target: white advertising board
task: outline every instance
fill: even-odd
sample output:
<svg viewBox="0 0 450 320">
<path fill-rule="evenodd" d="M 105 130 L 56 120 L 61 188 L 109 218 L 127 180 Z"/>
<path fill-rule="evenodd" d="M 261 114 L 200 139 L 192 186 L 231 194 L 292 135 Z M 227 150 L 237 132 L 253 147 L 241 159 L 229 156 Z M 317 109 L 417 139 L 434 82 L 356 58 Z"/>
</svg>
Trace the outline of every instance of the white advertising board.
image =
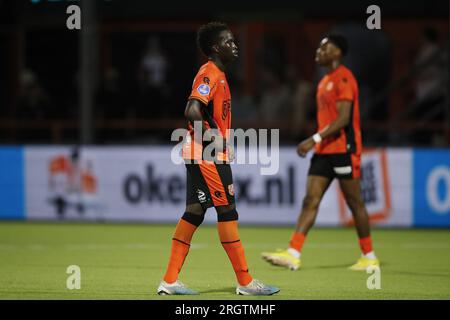
<svg viewBox="0 0 450 320">
<path fill-rule="evenodd" d="M 177 222 L 185 210 L 185 188 L 186 170 L 184 164 L 176 164 L 171 161 L 171 147 L 118 147 L 88 147 L 75 151 L 69 147 L 25 147 L 26 219 L 113 221 Z M 274 225 L 283 224 L 294 224 L 299 213 L 305 190 L 310 157 L 305 159 L 297 157 L 294 147 L 281 147 L 279 155 L 279 169 L 276 175 L 261 175 L 260 164 L 232 164 L 239 218 L 241 223 Z M 362 164 L 363 174 L 362 183 L 364 196 L 369 214 L 373 223 L 385 226 L 412 226 L 411 192 L 412 174 L 411 165 L 412 151 L 405 149 L 378 149 L 364 153 Z M 351 224 L 351 215 L 340 193 L 338 182 L 334 181 L 325 195 L 320 206 L 316 225 L 330 226 Z M 204 222 L 216 222 L 215 209 L 209 209 Z"/>
</svg>

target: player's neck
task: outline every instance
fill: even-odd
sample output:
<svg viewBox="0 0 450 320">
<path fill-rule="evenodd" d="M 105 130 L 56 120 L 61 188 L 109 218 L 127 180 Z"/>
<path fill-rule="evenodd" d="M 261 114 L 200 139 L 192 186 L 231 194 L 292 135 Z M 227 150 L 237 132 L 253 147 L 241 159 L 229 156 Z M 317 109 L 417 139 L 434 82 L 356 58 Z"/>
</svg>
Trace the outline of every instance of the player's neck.
<svg viewBox="0 0 450 320">
<path fill-rule="evenodd" d="M 209 56 L 209 61 L 211 61 L 223 72 L 225 72 L 226 67 L 225 66 L 225 65 L 219 58 L 215 56 L 211 56 L 210 58 Z"/>
<path fill-rule="evenodd" d="M 328 73 L 330 73 L 337 69 L 341 64 L 342 63 L 338 60 L 335 60 L 330 63 L 330 64 L 326 66 L 327 72 Z"/>
</svg>

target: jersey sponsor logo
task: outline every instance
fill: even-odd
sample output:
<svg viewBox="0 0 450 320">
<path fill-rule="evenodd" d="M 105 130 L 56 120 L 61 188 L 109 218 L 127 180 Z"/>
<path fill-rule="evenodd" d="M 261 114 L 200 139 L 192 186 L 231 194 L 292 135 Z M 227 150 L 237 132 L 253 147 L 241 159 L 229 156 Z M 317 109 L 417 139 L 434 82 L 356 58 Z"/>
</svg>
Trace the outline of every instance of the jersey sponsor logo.
<svg viewBox="0 0 450 320">
<path fill-rule="evenodd" d="M 208 77 L 204 77 L 203 80 L 203 82 L 209 85 L 210 83 L 210 79 Z"/>
<path fill-rule="evenodd" d="M 197 89 L 198 92 L 202 95 L 208 95 L 210 92 L 210 86 L 206 84 L 201 84 Z"/>
<path fill-rule="evenodd" d="M 207 201 L 205 192 L 199 189 L 197 189 L 197 196 L 200 203 L 205 203 Z"/>
<path fill-rule="evenodd" d="M 334 167 L 333 169 L 336 174 L 344 175 L 345 174 L 350 174 L 352 171 L 352 167 L 350 166 L 347 166 L 343 167 Z"/>
<path fill-rule="evenodd" d="M 329 82 L 326 86 L 326 90 L 329 91 L 331 91 L 332 90 L 334 85 L 333 82 Z"/>
</svg>

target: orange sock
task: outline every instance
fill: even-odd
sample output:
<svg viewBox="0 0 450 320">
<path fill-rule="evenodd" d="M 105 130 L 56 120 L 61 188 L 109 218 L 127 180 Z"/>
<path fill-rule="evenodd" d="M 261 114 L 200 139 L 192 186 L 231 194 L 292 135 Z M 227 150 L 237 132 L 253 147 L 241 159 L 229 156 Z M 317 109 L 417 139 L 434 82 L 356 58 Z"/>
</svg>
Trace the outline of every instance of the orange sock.
<svg viewBox="0 0 450 320">
<path fill-rule="evenodd" d="M 249 284 L 253 279 L 249 273 L 245 255 L 244 249 L 240 240 L 237 226 L 239 221 L 236 220 L 232 221 L 218 221 L 218 231 L 220 240 L 231 262 L 236 275 L 237 280 L 240 285 L 244 286 Z"/>
<path fill-rule="evenodd" d="M 299 252 L 301 252 L 303 244 L 305 240 L 306 236 L 301 232 L 295 232 L 292 236 L 289 245 L 289 247 L 294 249 L 298 251 Z"/>
<path fill-rule="evenodd" d="M 369 237 L 361 238 L 359 239 L 359 243 L 361 250 L 365 256 L 368 253 L 373 251 L 372 245 L 372 241 L 371 236 L 367 236 Z"/>
<path fill-rule="evenodd" d="M 174 283 L 177 279 L 189 250 L 191 240 L 194 233 L 198 226 L 192 224 L 188 222 L 182 218 L 179 221 L 175 230 L 172 241 L 171 255 L 169 261 L 164 278 L 163 279 L 168 283 Z"/>
</svg>

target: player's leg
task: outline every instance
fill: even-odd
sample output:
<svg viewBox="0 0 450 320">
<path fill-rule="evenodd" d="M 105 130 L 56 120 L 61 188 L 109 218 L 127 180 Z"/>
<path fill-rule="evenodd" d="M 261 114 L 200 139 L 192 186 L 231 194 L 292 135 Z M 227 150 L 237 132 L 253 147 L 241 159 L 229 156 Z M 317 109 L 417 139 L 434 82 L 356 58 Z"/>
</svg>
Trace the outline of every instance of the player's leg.
<svg viewBox="0 0 450 320">
<path fill-rule="evenodd" d="M 331 183 L 332 179 L 327 177 L 311 175 L 307 179 L 306 194 L 303 200 L 302 207 L 301 211 L 296 224 L 295 233 L 300 233 L 306 236 L 309 231 L 314 224 L 316 219 L 319 206 L 323 196 Z M 300 248 L 297 249 L 300 251 Z"/>
<path fill-rule="evenodd" d="M 347 204 L 351 211 L 355 224 L 359 240 L 359 244 L 362 252 L 362 256 L 355 265 L 351 266 L 351 270 L 366 270 L 368 267 L 373 265 L 378 266 L 379 262 L 373 249 L 370 228 L 369 219 L 365 205 L 362 197 L 360 179 L 356 178 L 354 179 L 340 179 L 339 182 Z"/>
<path fill-rule="evenodd" d="M 295 230 L 291 237 L 288 249 L 275 252 L 266 252 L 262 254 L 263 259 L 275 265 L 283 266 L 295 271 L 301 266 L 301 252 L 306 236 L 311 228 L 314 224 L 316 219 L 320 203 L 334 176 L 327 157 L 315 155 L 311 161 L 311 166 L 308 175 L 306 187 L 306 194 L 303 200 L 302 208 L 298 218 Z"/>
<path fill-rule="evenodd" d="M 188 255 L 192 236 L 203 221 L 205 213 L 207 208 L 212 205 L 206 184 L 204 182 L 197 164 L 189 164 L 187 167 L 187 183 L 186 208 L 184 213 L 177 225 L 173 234 L 172 241 L 171 253 L 165 275 L 158 289 L 158 294 L 195 294 L 195 292 L 185 287 L 182 283 L 178 281 L 178 277 L 187 255 Z"/>
<path fill-rule="evenodd" d="M 357 179 L 340 179 L 339 181 L 340 187 L 342 191 L 347 204 L 352 214 L 355 224 L 358 236 L 361 239 L 370 238 L 370 230 L 369 219 L 364 202 L 362 197 L 360 179 L 356 178 Z M 368 251 L 362 247 L 362 251 Z"/>
<path fill-rule="evenodd" d="M 360 246 L 362 252 L 362 256 L 355 265 L 350 268 L 353 270 L 366 270 L 367 267 L 373 265 L 379 265 L 379 262 L 373 250 L 370 228 L 369 218 L 362 195 L 360 179 L 361 174 L 360 169 L 360 156 L 354 154 L 350 155 L 341 156 L 342 160 L 338 160 L 351 166 L 351 173 L 338 176 L 340 186 L 347 204 L 352 214 L 357 232 Z"/>
<path fill-rule="evenodd" d="M 216 207 L 218 223 L 217 228 L 221 243 L 229 258 L 235 272 L 237 280 L 240 285 L 247 285 L 252 281 L 252 277 L 249 273 L 243 246 L 240 239 L 238 231 L 238 214 L 235 206 L 233 203 L 232 205 L 228 205 Z"/>
<path fill-rule="evenodd" d="M 178 222 L 172 237 L 171 253 L 166 271 L 163 280 L 167 283 L 171 284 L 176 282 L 180 271 L 189 252 L 192 236 L 203 221 L 205 212 L 199 203 L 187 205 L 184 214 Z"/>
<path fill-rule="evenodd" d="M 262 284 L 260 281 L 253 279 L 249 272 L 245 255 L 245 251 L 238 232 L 238 214 L 235 203 L 233 186 L 231 168 L 229 164 L 218 164 L 213 167 L 209 167 L 210 172 L 208 181 L 215 206 L 217 214 L 218 222 L 217 229 L 221 243 L 228 256 L 231 263 L 237 279 L 238 285 L 235 293 L 247 295 L 269 295 L 279 292 L 278 288 Z"/>
</svg>

